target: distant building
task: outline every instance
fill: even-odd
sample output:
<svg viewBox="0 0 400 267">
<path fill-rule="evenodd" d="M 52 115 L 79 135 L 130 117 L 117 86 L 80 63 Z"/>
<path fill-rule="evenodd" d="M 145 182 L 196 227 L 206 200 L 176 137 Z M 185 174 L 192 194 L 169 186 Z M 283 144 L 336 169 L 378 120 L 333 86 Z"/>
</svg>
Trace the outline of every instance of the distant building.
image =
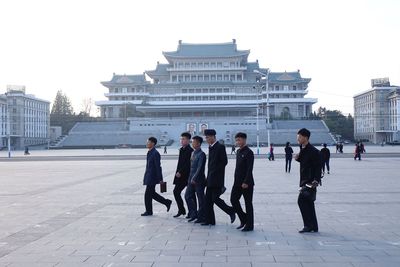
<svg viewBox="0 0 400 267">
<path fill-rule="evenodd" d="M 164 64 L 157 63 L 155 70 L 147 71 L 139 75 L 113 75 L 112 80 L 101 83 L 109 89 L 105 96 L 109 99 L 105 101 L 97 101 L 96 105 L 100 106 L 102 118 L 110 119 L 125 119 L 129 117 L 165 118 L 184 117 L 233 117 L 254 116 L 257 103 L 262 105 L 262 114 L 266 109 L 266 91 L 260 74 L 254 72 L 255 70 L 266 74 L 267 69 L 260 68 L 258 62 L 248 62 L 249 50 L 238 50 L 234 39 L 232 42 L 215 44 L 190 44 L 179 42 L 177 51 L 163 53 L 168 63 Z M 313 98 L 306 98 L 308 83 L 312 80 L 308 78 L 302 78 L 299 71 L 293 72 L 270 72 L 269 81 L 270 114 L 272 118 L 307 118 L 312 111 L 312 105 L 318 101 Z M 151 82 L 146 80 L 146 75 L 151 78 Z"/>
<path fill-rule="evenodd" d="M 2 129 L 6 128 L 2 133 L 2 147 L 7 146 L 7 138 L 9 134 L 11 137 L 11 147 L 14 149 L 21 149 L 27 146 L 45 144 L 49 141 L 49 133 L 50 121 L 49 117 L 50 109 L 50 102 L 45 100 L 38 99 L 34 95 L 26 94 L 24 86 L 8 86 L 6 94 L 0 96 L 1 110 L 2 114 L 0 124 Z M 7 128 L 9 124 L 10 129 Z"/>
<path fill-rule="evenodd" d="M 0 95 L 0 148 L 6 146 L 7 126 L 7 99 L 5 95 Z"/>
<path fill-rule="evenodd" d="M 260 68 L 258 61 L 248 62 L 249 50 L 238 50 L 234 39 L 232 42 L 212 44 L 190 44 L 179 41 L 177 51 L 163 52 L 167 64 L 157 63 L 156 68 L 138 75 L 118 75 L 114 74 L 111 80 L 101 83 L 109 89 L 105 95 L 109 100 L 95 102 L 100 108 L 102 117 L 107 120 L 116 120 L 127 121 L 130 129 L 137 129 L 162 131 L 162 139 L 174 136 L 185 130 L 190 131 L 195 134 L 201 134 L 205 128 L 218 127 L 220 133 L 228 143 L 233 142 L 231 137 L 238 129 L 247 130 L 255 130 L 257 109 L 259 105 L 260 133 L 266 131 L 266 121 L 267 107 L 269 109 L 271 119 L 279 120 L 298 119 L 308 118 L 312 111 L 312 105 L 318 101 L 314 98 L 307 98 L 309 78 L 303 78 L 298 70 L 293 72 L 270 72 L 268 78 L 268 93 L 267 95 L 265 75 L 269 69 Z M 269 96 L 269 108 L 266 100 Z"/>
<path fill-rule="evenodd" d="M 354 136 L 356 140 L 367 140 L 377 144 L 377 143 L 399 141 L 400 139 L 400 123 L 399 119 L 400 113 L 400 86 L 391 86 L 388 78 L 381 79 L 371 79 L 371 89 L 358 94 L 354 96 Z"/>
</svg>

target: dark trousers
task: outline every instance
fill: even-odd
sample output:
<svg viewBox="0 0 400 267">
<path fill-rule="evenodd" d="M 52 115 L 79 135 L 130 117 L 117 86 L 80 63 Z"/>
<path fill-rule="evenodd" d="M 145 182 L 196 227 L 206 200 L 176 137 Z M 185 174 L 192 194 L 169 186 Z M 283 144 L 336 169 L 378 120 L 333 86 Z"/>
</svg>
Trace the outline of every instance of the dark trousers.
<svg viewBox="0 0 400 267">
<path fill-rule="evenodd" d="M 174 197 L 178 207 L 178 212 L 185 214 L 186 213 L 182 197 L 181 196 L 182 191 L 183 191 L 186 186 L 185 184 L 175 184 L 174 190 L 173 191 Z"/>
<path fill-rule="evenodd" d="M 314 201 L 315 203 L 316 195 L 316 189 L 305 189 L 307 193 L 304 193 L 300 192 L 298 199 L 298 205 L 300 209 L 303 221 L 304 227 L 312 229 L 318 231 L 318 224 L 316 215 Z"/>
<path fill-rule="evenodd" d="M 197 218 L 202 221 L 206 220 L 205 219 L 204 212 L 204 205 L 205 199 L 204 190 L 205 186 L 200 184 L 192 185 L 194 184 L 189 184 L 186 189 L 185 195 L 185 199 L 188 207 L 188 216 L 191 218 Z M 197 202 L 199 206 L 197 210 Z M 196 195 L 197 197 L 197 201 L 196 200 Z"/>
<path fill-rule="evenodd" d="M 357 153 L 355 153 L 354 159 L 355 161 L 357 157 L 359 161 L 360 159 L 361 161 L 361 153 L 359 152 Z"/>
<path fill-rule="evenodd" d="M 291 167 L 292 158 L 290 158 L 286 157 L 285 171 L 290 173 Z"/>
<path fill-rule="evenodd" d="M 152 214 L 153 212 L 152 205 L 152 201 L 153 199 L 162 204 L 167 205 L 168 203 L 167 199 L 166 199 L 157 193 L 155 190 L 156 185 L 147 185 L 146 188 L 144 197 L 146 212 Z"/>
<path fill-rule="evenodd" d="M 322 171 L 325 172 L 325 166 L 326 164 L 326 168 L 328 172 L 330 171 L 329 160 L 329 159 L 325 160 L 324 159 L 322 166 Z"/>
<path fill-rule="evenodd" d="M 215 224 L 215 220 L 214 205 L 215 204 L 222 210 L 229 215 L 233 214 L 234 212 L 233 208 L 227 205 L 220 197 L 220 196 L 222 192 L 222 188 L 220 187 L 207 187 L 206 193 L 205 210 L 205 222 L 211 224 Z"/>
<path fill-rule="evenodd" d="M 238 215 L 239 218 L 241 222 L 241 224 L 245 224 L 247 228 L 249 228 L 253 229 L 254 227 L 254 219 L 253 202 L 252 204 L 254 187 L 250 186 L 246 189 L 244 189 L 240 186 L 233 186 L 232 189 L 231 194 L 231 198 L 230 198 L 232 206 L 234 210 Z M 243 194 L 244 201 L 245 203 L 246 213 L 243 211 L 239 200 Z"/>
</svg>

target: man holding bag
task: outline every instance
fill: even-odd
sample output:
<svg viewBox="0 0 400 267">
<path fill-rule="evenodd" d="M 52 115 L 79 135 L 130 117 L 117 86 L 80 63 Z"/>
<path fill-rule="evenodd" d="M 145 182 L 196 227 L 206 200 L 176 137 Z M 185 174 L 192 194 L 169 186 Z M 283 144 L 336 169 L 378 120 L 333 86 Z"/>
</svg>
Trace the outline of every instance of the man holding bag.
<svg viewBox="0 0 400 267">
<path fill-rule="evenodd" d="M 167 208 L 167 212 L 169 211 L 172 203 L 172 201 L 161 196 L 155 190 L 156 185 L 162 183 L 163 179 L 160 158 L 160 153 L 156 150 L 155 145 L 157 144 L 157 140 L 154 136 L 147 139 L 146 147 L 148 148 L 146 169 L 144 176 L 143 183 L 146 187 L 144 198 L 145 205 L 146 211 L 140 215 L 143 216 L 153 216 L 152 201 L 153 199 L 160 203 L 164 204 Z"/>
</svg>

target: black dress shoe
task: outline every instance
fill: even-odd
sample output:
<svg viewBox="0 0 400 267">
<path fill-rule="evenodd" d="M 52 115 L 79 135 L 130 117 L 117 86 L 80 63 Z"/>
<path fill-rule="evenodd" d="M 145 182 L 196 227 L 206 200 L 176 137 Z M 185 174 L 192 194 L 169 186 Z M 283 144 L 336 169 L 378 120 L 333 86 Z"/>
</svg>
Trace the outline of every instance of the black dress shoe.
<svg viewBox="0 0 400 267">
<path fill-rule="evenodd" d="M 245 223 L 241 223 L 236 229 L 242 229 L 245 225 Z"/>
<path fill-rule="evenodd" d="M 185 215 L 186 213 L 187 212 L 181 213 L 183 212 L 178 212 L 177 214 L 172 217 L 176 218 L 182 216 L 180 215 Z"/>
<path fill-rule="evenodd" d="M 147 212 L 145 212 L 140 215 L 142 216 L 151 216 L 154 214 Z"/>
<path fill-rule="evenodd" d="M 234 211 L 233 213 L 230 214 L 231 222 L 231 223 L 235 223 L 234 222 L 236 218 L 236 215 Z"/>
<path fill-rule="evenodd" d="M 188 219 L 192 218 L 188 215 L 184 218 Z"/>
<path fill-rule="evenodd" d="M 196 220 L 198 218 L 194 217 L 192 219 L 191 217 L 188 221 L 188 222 L 192 222 Z"/>
<path fill-rule="evenodd" d="M 240 231 L 244 232 L 253 231 L 253 227 L 245 227 Z"/>
<path fill-rule="evenodd" d="M 303 229 L 299 231 L 299 233 L 303 233 L 314 232 L 318 232 L 318 229 L 313 229 L 308 227 L 304 227 Z"/>
<path fill-rule="evenodd" d="M 166 200 L 169 202 L 166 204 L 167 210 L 168 213 L 171 207 L 172 201 L 170 200 Z"/>
<path fill-rule="evenodd" d="M 197 221 L 194 221 L 195 224 L 199 224 L 200 222 L 200 224 L 204 223 L 204 221 L 199 219 L 195 220 Z"/>
</svg>

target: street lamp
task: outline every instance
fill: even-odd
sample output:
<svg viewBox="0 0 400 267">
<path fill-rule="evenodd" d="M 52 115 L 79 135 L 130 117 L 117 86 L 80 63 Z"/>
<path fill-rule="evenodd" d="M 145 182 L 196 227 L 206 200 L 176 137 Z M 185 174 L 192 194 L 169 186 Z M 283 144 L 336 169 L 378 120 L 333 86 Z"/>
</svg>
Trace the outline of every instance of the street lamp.
<svg viewBox="0 0 400 267">
<path fill-rule="evenodd" d="M 266 91 L 266 96 L 267 114 L 267 133 L 268 147 L 270 147 L 270 120 L 269 101 L 269 90 L 268 83 L 270 70 L 268 69 L 267 68 L 266 73 L 261 72 L 257 70 L 254 70 L 254 73 L 260 74 L 260 75 L 265 77 L 266 79 L 266 83 L 265 87 Z M 258 128 L 257 130 L 257 143 L 258 141 Z M 258 104 L 257 106 L 257 117 L 258 115 Z M 258 127 L 258 117 L 257 119 L 257 129 Z M 258 97 L 257 95 L 257 99 L 258 101 Z"/>
</svg>

